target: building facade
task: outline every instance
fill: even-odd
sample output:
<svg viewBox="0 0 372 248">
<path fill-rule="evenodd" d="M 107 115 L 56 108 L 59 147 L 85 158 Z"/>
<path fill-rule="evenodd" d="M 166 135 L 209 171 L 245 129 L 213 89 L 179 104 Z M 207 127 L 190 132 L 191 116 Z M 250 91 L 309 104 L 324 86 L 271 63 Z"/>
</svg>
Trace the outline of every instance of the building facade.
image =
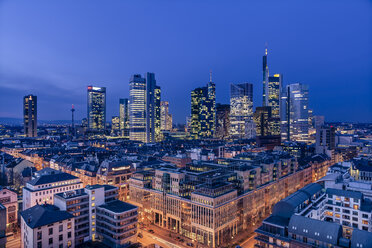
<svg viewBox="0 0 372 248">
<path fill-rule="evenodd" d="M 62 211 L 52 205 L 45 204 L 41 205 L 37 205 L 25 210 L 20 213 L 21 219 L 21 248 L 62 247 L 73 248 L 75 247 L 74 238 L 75 240 L 74 220 L 74 216 L 66 211 Z"/>
<path fill-rule="evenodd" d="M 121 136 L 122 136 L 129 139 L 130 122 L 129 119 L 129 99 L 124 98 L 126 99 L 120 99 L 119 102 L 119 112 L 120 124 L 120 128 Z"/>
<path fill-rule="evenodd" d="M 216 113 L 215 90 L 215 85 L 211 80 L 206 87 L 196 88 L 191 93 L 191 127 L 190 134 L 192 139 L 212 138 L 215 132 L 216 122 Z"/>
<path fill-rule="evenodd" d="M 13 228 L 17 226 L 18 220 L 18 197 L 17 193 L 12 190 L 8 189 L 9 188 L 0 187 L 0 204 L 2 204 L 6 209 L 6 227 L 7 231 L 11 231 L 12 229 Z"/>
<path fill-rule="evenodd" d="M 112 136 L 116 136 L 120 135 L 120 120 L 119 116 L 113 116 L 111 120 L 111 134 Z"/>
<path fill-rule="evenodd" d="M 88 123 L 88 127 L 90 130 L 97 131 L 104 131 L 106 127 L 106 88 L 102 87 L 88 86 L 87 90 L 88 94 L 87 101 L 87 107 L 88 107 L 87 111 L 88 115 L 87 117 Z"/>
<path fill-rule="evenodd" d="M 145 78 L 142 78 L 140 74 L 133 75 L 130 81 L 130 129 L 130 140 L 139 141 L 146 143 L 149 143 L 157 141 L 161 139 L 160 124 L 160 112 L 161 92 L 160 87 L 156 85 L 155 74 L 153 73 L 146 73 Z"/>
<path fill-rule="evenodd" d="M 24 115 L 24 134 L 28 137 L 37 137 L 37 96 L 32 95 L 28 95 L 24 97 L 23 105 Z"/>
<path fill-rule="evenodd" d="M 80 179 L 67 173 L 61 172 L 52 169 L 44 170 L 37 172 L 32 180 L 26 183 L 25 187 L 23 189 L 23 211 L 36 205 L 45 204 L 54 204 L 54 195 L 58 193 L 82 188 L 83 184 L 81 183 Z"/>
<path fill-rule="evenodd" d="M 230 105 L 228 104 L 217 104 L 216 107 L 216 130 L 215 137 L 221 139 L 226 139 L 229 137 L 230 125 Z"/>
<path fill-rule="evenodd" d="M 258 146 L 265 146 L 271 149 L 279 145 L 281 141 L 280 136 L 280 129 L 277 127 L 280 127 L 280 119 L 272 117 L 272 108 L 268 106 L 263 107 L 257 107 L 253 118 L 255 123 L 256 129 L 256 138 Z"/>
<path fill-rule="evenodd" d="M 321 154 L 325 154 L 330 155 L 331 151 L 335 149 L 335 140 L 336 142 L 335 135 L 335 130 L 337 129 L 331 126 L 318 126 L 316 132 L 316 153 Z"/>
<path fill-rule="evenodd" d="M 253 113 L 253 84 L 247 83 L 240 84 L 231 84 L 230 87 L 230 136 L 233 138 L 253 138 L 254 136 Z"/>
<path fill-rule="evenodd" d="M 309 139 L 309 119 L 308 96 L 309 91 L 308 86 L 300 83 L 287 85 L 283 90 L 281 100 L 281 135 L 282 141 L 298 141 L 307 142 Z"/>
<path fill-rule="evenodd" d="M 151 223 L 170 231 L 189 238 L 209 247 L 220 247 L 227 244 L 242 230 L 248 229 L 270 214 L 274 204 L 304 186 L 312 182 L 313 178 L 313 172 L 311 167 L 299 167 L 296 159 L 290 156 L 273 152 L 259 155 L 243 154 L 234 159 L 218 159 L 217 163 L 207 162 L 195 162 L 188 165 L 184 168 L 160 168 L 152 170 L 139 171 L 133 174 L 130 180 L 130 202 L 138 206 L 140 222 L 147 224 Z"/>
<path fill-rule="evenodd" d="M 161 130 L 170 131 L 172 130 L 172 116 L 169 112 L 169 102 L 167 101 L 161 101 Z"/>
</svg>

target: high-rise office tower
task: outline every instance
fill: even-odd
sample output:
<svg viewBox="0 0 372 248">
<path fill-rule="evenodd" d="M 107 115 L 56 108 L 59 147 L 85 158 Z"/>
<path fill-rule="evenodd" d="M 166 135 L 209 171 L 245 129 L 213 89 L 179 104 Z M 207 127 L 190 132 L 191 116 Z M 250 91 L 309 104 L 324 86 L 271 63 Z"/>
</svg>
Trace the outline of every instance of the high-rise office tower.
<svg viewBox="0 0 372 248">
<path fill-rule="evenodd" d="M 272 108 L 268 106 L 262 107 L 257 107 L 254 115 L 254 120 L 256 128 L 256 138 L 258 146 L 265 146 L 271 149 L 280 144 L 281 139 L 280 138 L 280 130 L 277 129 L 278 125 L 280 128 L 280 119 L 272 117 Z"/>
<path fill-rule="evenodd" d="M 210 76 L 210 82 L 208 82 L 207 86 L 194 89 L 191 93 L 191 128 L 190 132 L 192 140 L 193 139 L 208 138 L 212 138 L 215 132 L 216 115 L 215 96 L 215 86 Z"/>
<path fill-rule="evenodd" d="M 280 74 L 273 74 L 275 75 L 269 77 L 268 79 L 267 90 L 267 105 L 265 106 L 270 106 L 272 111 L 272 117 L 275 118 L 279 118 L 280 116 L 280 96 L 282 85 L 282 75 Z"/>
<path fill-rule="evenodd" d="M 318 126 L 316 132 L 316 153 L 321 154 L 326 154 L 331 157 L 331 151 L 335 149 L 335 134 L 336 128 L 332 126 Z"/>
<path fill-rule="evenodd" d="M 253 111 L 253 84 L 249 83 L 243 83 L 241 84 L 231 84 L 230 89 L 230 136 L 233 138 L 254 138 Z"/>
<path fill-rule="evenodd" d="M 313 124 L 314 128 L 318 129 L 316 128 L 323 126 L 325 122 L 325 120 L 324 116 L 314 116 L 313 119 Z"/>
<path fill-rule="evenodd" d="M 161 130 L 161 88 L 158 86 L 156 86 L 155 89 L 154 93 L 155 93 L 154 105 L 155 111 L 154 121 L 155 129 L 155 141 L 158 142 L 162 141 L 163 140 L 163 136 Z"/>
<path fill-rule="evenodd" d="M 24 97 L 23 107 L 24 111 L 24 134 L 28 137 L 37 137 L 37 96 L 32 95 L 28 95 Z"/>
<path fill-rule="evenodd" d="M 269 75 L 269 70 L 267 60 L 267 46 L 265 49 L 265 53 L 263 57 L 263 101 L 262 105 L 265 106 L 267 106 L 267 86 Z"/>
<path fill-rule="evenodd" d="M 119 116 L 112 116 L 111 123 L 111 134 L 112 136 L 116 136 L 119 135 L 120 131 L 120 120 Z"/>
<path fill-rule="evenodd" d="M 147 73 L 144 79 L 139 74 L 133 75 L 130 81 L 130 109 L 129 114 L 130 118 L 130 140 L 141 141 L 146 143 L 159 141 L 160 135 L 160 87 L 156 85 L 155 74 L 153 73 Z"/>
<path fill-rule="evenodd" d="M 167 101 L 161 101 L 161 130 L 170 131 L 172 128 L 172 116 L 169 112 L 169 102 Z"/>
<path fill-rule="evenodd" d="M 282 92 L 281 101 L 281 131 L 282 141 L 301 141 L 306 142 L 308 141 L 309 125 L 308 97 L 308 86 L 300 83 L 294 83 L 286 86 Z"/>
<path fill-rule="evenodd" d="M 120 130 L 121 136 L 123 136 L 125 138 L 129 138 L 129 99 L 125 99 L 120 99 L 119 102 L 119 112 L 120 126 Z"/>
<path fill-rule="evenodd" d="M 88 94 L 88 99 L 87 97 L 88 103 L 87 105 L 88 109 L 88 117 L 87 115 L 88 123 L 88 128 L 95 131 L 104 131 L 106 126 L 106 88 L 104 87 L 100 87 L 88 86 L 87 90 Z"/>
<path fill-rule="evenodd" d="M 225 139 L 229 137 L 230 123 L 230 105 L 228 104 L 217 104 L 216 107 L 216 130 L 215 137 L 221 139 Z"/>
<path fill-rule="evenodd" d="M 130 119 L 129 117 L 130 123 L 130 140 L 146 142 L 147 141 L 146 136 L 146 79 L 141 77 L 142 76 L 138 74 L 136 74 L 131 77 L 130 82 L 130 100 L 129 98 L 130 103 L 129 107 L 130 111 L 129 110 Z"/>
</svg>

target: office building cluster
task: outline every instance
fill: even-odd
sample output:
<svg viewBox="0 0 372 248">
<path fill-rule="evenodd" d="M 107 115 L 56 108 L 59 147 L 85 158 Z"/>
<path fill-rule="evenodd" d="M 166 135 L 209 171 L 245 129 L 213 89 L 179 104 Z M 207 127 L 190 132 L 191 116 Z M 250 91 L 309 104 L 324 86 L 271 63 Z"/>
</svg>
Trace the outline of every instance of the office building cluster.
<svg viewBox="0 0 372 248">
<path fill-rule="evenodd" d="M 176 247 L 227 248 L 254 242 L 255 247 L 317 247 L 364 248 L 372 246 L 372 128 L 371 124 L 327 123 L 324 116 L 314 115 L 309 106 L 309 86 L 301 83 L 284 84 L 283 74 L 269 73 L 268 52 L 266 48 L 262 62 L 262 102 L 256 107 L 253 100 L 254 84 L 247 82 L 230 83 L 230 100 L 228 104 L 216 103 L 217 87 L 210 72 L 209 82 L 191 91 L 190 111 L 186 125 L 174 125 L 170 109 L 171 105 L 161 97 L 161 90 L 154 73 L 134 74 L 129 80 L 129 97 L 118 99 L 118 114 L 107 117 L 107 92 L 105 87 L 87 86 L 87 115 L 80 124 L 75 125 L 75 107 L 71 106 L 71 123 L 58 125 L 37 123 L 37 97 L 31 94 L 23 98 L 24 126 L 0 126 L 0 201 L 0 248 L 12 234 L 20 234 L 15 247 L 126 247 L 155 246 L 159 243 Z"/>
<path fill-rule="evenodd" d="M 311 137 L 311 128 L 313 127 L 312 112 L 308 105 L 308 86 L 300 83 L 290 84 L 284 87 L 282 74 L 269 75 L 268 58 L 267 48 L 263 57 L 263 81 L 262 106 L 257 106 L 255 112 L 253 106 L 253 84 L 249 83 L 232 83 L 230 86 L 230 98 L 229 115 L 223 114 L 227 107 L 217 109 L 215 104 L 216 86 L 211 80 L 206 87 L 197 88 L 191 92 L 191 97 L 190 138 L 194 139 L 213 138 L 219 138 L 231 140 L 238 139 L 255 139 L 260 146 L 264 146 L 272 149 L 274 147 L 285 141 L 297 141 L 309 143 L 314 143 L 314 138 Z"/>
</svg>

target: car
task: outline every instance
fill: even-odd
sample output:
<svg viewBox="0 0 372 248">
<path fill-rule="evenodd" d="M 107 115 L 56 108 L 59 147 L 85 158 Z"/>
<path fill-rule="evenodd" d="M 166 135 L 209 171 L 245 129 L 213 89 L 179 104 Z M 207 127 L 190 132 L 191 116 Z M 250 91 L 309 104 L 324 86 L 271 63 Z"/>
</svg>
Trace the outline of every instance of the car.
<svg viewBox="0 0 372 248">
<path fill-rule="evenodd" d="M 154 234 L 154 230 L 151 229 L 147 231 L 150 232 L 148 233 Z"/>
<path fill-rule="evenodd" d="M 187 246 L 193 247 L 194 245 L 191 243 L 187 243 Z"/>
<path fill-rule="evenodd" d="M 184 242 L 184 239 L 180 238 L 179 241 L 180 242 Z"/>
<path fill-rule="evenodd" d="M 142 233 L 138 233 L 138 235 L 136 235 L 140 238 L 141 238 L 143 237 Z"/>
</svg>

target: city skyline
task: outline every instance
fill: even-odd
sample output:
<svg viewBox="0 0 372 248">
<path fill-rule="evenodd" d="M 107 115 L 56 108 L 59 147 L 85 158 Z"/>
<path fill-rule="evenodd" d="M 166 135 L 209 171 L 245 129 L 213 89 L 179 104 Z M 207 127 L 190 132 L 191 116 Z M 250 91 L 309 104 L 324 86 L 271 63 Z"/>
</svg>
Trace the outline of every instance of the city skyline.
<svg viewBox="0 0 372 248">
<path fill-rule="evenodd" d="M 11 25 L 1 25 L 0 51 L 3 55 L 0 59 L 1 98 L 0 117 L 22 118 L 22 97 L 31 93 L 39 97 L 39 120 L 69 120 L 71 103 L 76 107 L 75 117 L 78 121 L 86 116 L 85 89 L 88 85 L 98 85 L 107 88 L 107 119 L 119 115 L 117 104 L 120 98 L 129 98 L 129 77 L 136 73 L 154 72 L 162 89 L 162 100 L 169 101 L 174 123 L 185 123 L 185 118 L 190 115 L 189 97 L 191 90 L 207 82 L 209 69 L 213 71 L 213 79 L 216 84 L 216 103 L 229 103 L 229 83 L 252 82 L 254 95 L 254 107 L 261 106 L 262 98 L 262 59 L 267 41 L 268 45 L 268 65 L 271 75 L 278 73 L 283 74 L 283 87 L 298 82 L 309 85 L 310 97 L 309 105 L 314 111 L 314 115 L 325 115 L 327 121 L 341 121 L 368 122 L 372 120 L 371 88 L 372 76 L 368 69 L 372 66 L 368 16 L 371 4 L 365 1 L 358 1 L 350 5 L 345 2 L 335 3 L 332 9 L 343 17 L 334 16 L 335 20 L 326 22 L 326 10 L 315 10 L 320 20 L 314 20 L 304 10 L 308 5 L 301 6 L 291 1 L 283 2 L 283 10 L 288 16 L 274 12 L 279 3 L 270 2 L 250 4 L 239 2 L 240 10 L 235 6 L 227 6 L 222 3 L 211 6 L 207 3 L 197 3 L 198 7 L 211 7 L 210 11 L 195 10 L 187 3 L 170 5 L 172 13 L 169 17 L 176 23 L 167 22 L 166 17 L 154 17 L 149 10 L 153 7 L 162 14 L 163 9 L 146 1 L 142 21 L 132 25 L 119 24 L 131 17 L 129 11 L 123 18 L 116 9 L 127 7 L 130 11 L 137 5 L 114 2 L 100 10 L 113 15 L 104 15 L 102 22 L 93 18 L 100 13 L 99 8 L 92 8 L 92 13 L 81 22 L 78 10 L 72 10 L 69 3 L 65 4 L 61 12 L 71 14 L 71 20 L 65 20 L 53 8 L 49 14 L 36 9 L 39 4 L 20 6 L 5 0 L 0 6 L 2 23 Z M 252 24 L 255 17 L 265 10 L 272 15 L 260 23 Z M 154 35 L 154 42 L 138 42 L 142 36 L 141 27 L 144 33 L 149 32 Z M 55 26 L 44 22 L 51 14 L 61 33 L 56 33 Z M 185 23 L 187 11 L 192 11 L 195 20 Z M 124 31 L 119 33 L 110 28 L 105 31 L 108 24 L 112 28 L 117 25 Z M 36 37 L 25 31 L 26 27 L 40 35 Z M 318 7 L 330 8 L 331 4 L 316 3 Z M 243 10 L 248 10 L 252 17 L 241 16 Z M 291 13 L 291 4 L 300 11 Z M 158 36 L 170 36 L 170 42 Z M 359 33 L 355 26 L 368 31 Z M 73 3 L 81 9 L 87 5 Z M 275 38 L 281 33 L 287 39 Z M 200 39 L 193 37 L 201 31 Z M 261 31 L 267 24 L 268 32 Z M 93 31 L 89 24 L 99 29 Z M 349 14 L 350 18 L 345 18 L 344 12 Z M 246 25 L 246 29 L 242 30 L 240 25 Z M 100 42 L 92 39 L 101 37 Z M 95 1 L 96 7 L 103 7 Z M 299 24 L 293 22 L 297 17 Z M 305 34 L 312 38 L 306 40 Z M 26 13 L 29 8 L 35 10 Z M 222 25 L 221 20 L 228 20 Z M 154 21 L 152 26 L 149 19 Z"/>
</svg>

